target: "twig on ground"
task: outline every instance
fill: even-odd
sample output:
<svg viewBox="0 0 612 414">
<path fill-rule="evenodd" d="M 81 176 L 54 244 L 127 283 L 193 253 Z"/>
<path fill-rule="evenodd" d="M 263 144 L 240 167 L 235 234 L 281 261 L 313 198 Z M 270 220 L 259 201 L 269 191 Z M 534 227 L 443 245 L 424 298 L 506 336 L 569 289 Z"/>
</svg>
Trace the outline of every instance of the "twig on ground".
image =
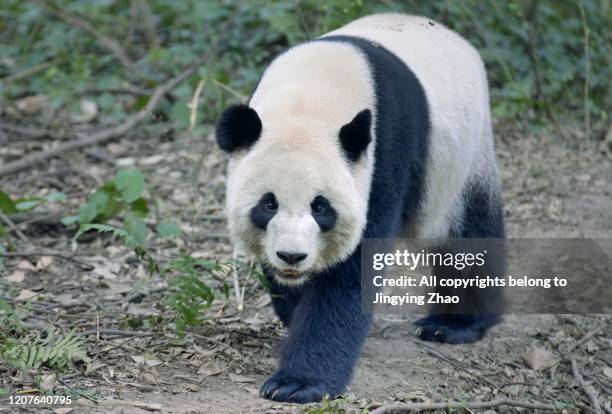
<svg viewBox="0 0 612 414">
<path fill-rule="evenodd" d="M 575 380 L 582 389 L 587 396 L 590 402 L 592 409 L 598 414 L 603 414 L 599 401 L 597 397 L 595 389 L 590 385 L 586 383 L 580 373 L 575 359 L 573 357 L 571 360 L 572 372 Z"/>
<path fill-rule="evenodd" d="M 612 388 L 611 388 L 595 377 L 593 375 L 585 374 L 585 376 L 595 383 L 607 394 L 611 397 L 612 397 Z M 612 399 L 611 402 L 612 404 Z"/>
<path fill-rule="evenodd" d="M 19 80 L 26 78 L 46 69 L 55 63 L 54 61 L 48 61 L 20 71 L 18 72 L 0 79 L 1 82 L 5 84 L 10 84 Z"/>
<path fill-rule="evenodd" d="M 25 242 L 31 244 L 30 241 L 21 230 L 17 228 L 17 227 L 10 218 L 0 211 L 0 220 L 5 223 L 5 224 L 8 228 L 9 233 L 10 232 L 14 232 L 19 238 L 20 239 Z"/>
<path fill-rule="evenodd" d="M 204 340 L 204 341 L 220 346 L 226 350 L 234 354 L 240 354 L 239 351 L 238 351 L 231 346 L 223 342 L 213 338 L 193 333 L 194 332 L 182 331 L 177 331 L 177 333 L 179 333 L 192 336 L 192 337 Z"/>
<path fill-rule="evenodd" d="M 127 330 L 107 329 L 94 329 L 80 332 L 75 335 L 80 336 L 87 336 L 110 335 L 122 337 L 141 337 L 162 336 L 166 334 L 162 332 L 125 331 Z M 201 339 L 235 353 L 239 352 L 231 347 L 231 346 L 213 338 L 186 331 L 177 331 L 177 332 L 197 338 Z"/>
<path fill-rule="evenodd" d="M 131 85 L 128 85 L 120 87 L 98 88 L 88 88 L 82 91 L 82 95 L 95 94 L 99 94 L 108 93 L 122 95 L 147 96 L 151 94 L 152 90 Z"/>
<path fill-rule="evenodd" d="M 110 335 L 128 337 L 137 337 L 158 336 L 160 333 L 156 333 L 137 331 L 131 331 L 112 329 L 94 329 L 80 332 L 75 335 L 79 336 L 106 335 Z"/>
<path fill-rule="evenodd" d="M 63 135 L 49 130 L 44 128 L 40 128 L 32 126 L 25 126 L 16 124 L 6 123 L 0 123 L 0 129 L 17 134 L 21 136 L 25 136 L 31 138 L 35 138 L 50 137 L 54 139 L 62 139 Z"/>
<path fill-rule="evenodd" d="M 49 225 L 56 226 L 61 225 L 59 218 L 65 214 L 65 210 L 60 210 L 46 213 L 20 213 L 8 215 L 8 216 L 15 224 L 17 228 L 22 228 L 28 225 L 33 224 Z"/>
<path fill-rule="evenodd" d="M 130 116 L 121 123 L 108 129 L 102 130 L 56 146 L 44 151 L 39 151 L 28 155 L 20 159 L 6 164 L 0 168 L 0 177 L 20 171 L 58 155 L 84 147 L 103 143 L 127 132 L 151 116 L 153 111 L 157 106 L 162 97 L 172 90 L 175 86 L 184 81 L 193 75 L 203 62 L 201 60 L 187 69 L 177 76 L 169 80 L 155 89 L 146 106 L 136 114 Z"/>
<path fill-rule="evenodd" d="M 39 251 L 19 252 L 0 252 L 0 257 L 20 257 L 43 256 L 51 256 L 74 262 L 80 264 L 80 265 L 90 269 L 92 268 L 92 266 L 71 256 L 58 252 L 50 250 L 43 250 Z"/>
<path fill-rule="evenodd" d="M 564 354 L 568 354 L 570 353 L 584 344 L 606 327 L 607 324 L 605 322 L 600 325 L 592 330 L 586 333 L 582 338 L 567 349 L 564 353 Z"/>
<path fill-rule="evenodd" d="M 219 232 L 209 232 L 210 233 L 196 235 L 198 237 L 193 240 L 197 242 L 213 239 L 228 239 L 230 238 L 228 234 Z"/>
<path fill-rule="evenodd" d="M 96 340 L 99 341 L 100 341 L 100 329 L 99 318 L 99 314 L 100 313 L 96 312 L 96 332 L 97 330 L 96 336 Z"/>
<path fill-rule="evenodd" d="M 162 404 L 144 402 L 142 401 L 133 401 L 121 400 L 111 398 L 97 402 L 99 406 L 118 407 L 123 407 L 127 406 L 139 408 L 139 412 L 143 412 L 140 410 L 151 411 L 161 411 L 162 407 Z"/>
<path fill-rule="evenodd" d="M 191 112 L 190 117 L 189 130 L 192 131 L 194 127 L 196 122 L 198 105 L 200 96 L 204 86 L 206 82 L 206 78 L 202 78 L 198 83 L 194 94 L 190 103 L 188 106 Z"/>
<path fill-rule="evenodd" d="M 497 389 L 497 385 L 495 383 L 480 375 L 471 371 L 464 367 L 459 363 L 453 360 L 447 355 L 441 351 L 432 347 L 427 344 L 418 341 L 414 341 L 414 343 L 426 349 L 427 353 L 440 359 L 454 367 L 464 372 L 481 381 L 489 386 L 494 390 Z"/>
<path fill-rule="evenodd" d="M 246 96 L 234 89 L 227 85 L 222 83 L 215 79 L 210 78 L 212 79 L 209 80 L 214 84 L 223 89 L 227 91 L 236 97 L 242 102 L 244 102 L 247 98 Z"/>
<path fill-rule="evenodd" d="M 58 377 L 57 378 L 58 382 L 67 388 L 72 392 L 77 395 L 93 402 L 96 403 L 98 402 L 97 399 L 87 394 L 73 388 L 62 379 Z"/>
<path fill-rule="evenodd" d="M 44 301 L 36 301 L 31 303 L 32 307 L 36 307 L 38 311 L 49 314 L 58 315 L 54 312 L 48 311 L 48 309 L 52 309 L 56 308 L 67 309 L 75 307 L 86 306 L 91 306 L 82 302 L 65 304 L 59 303 L 52 303 Z M 0 300 L 2 300 L 10 303 L 14 303 L 19 302 L 15 299 L 10 297 L 4 296 L 0 296 Z M 61 317 L 70 317 L 67 315 L 62 313 Z M 78 315 L 78 317 L 82 317 L 85 315 Z"/>
<path fill-rule="evenodd" d="M 107 340 L 101 339 L 100 338 L 99 342 L 107 343 L 111 344 L 105 348 L 98 351 L 92 353 L 91 356 L 94 360 L 101 355 L 120 348 L 128 352 L 135 352 L 134 348 L 129 347 L 125 345 L 136 337 L 127 337 L 119 342 L 117 344 Z"/>
<path fill-rule="evenodd" d="M 520 408 L 525 408 L 533 410 L 558 411 L 563 408 L 572 405 L 564 404 L 550 404 L 538 402 L 521 401 L 503 398 L 490 401 L 478 402 L 479 401 L 463 402 L 422 403 L 413 403 L 397 404 L 380 407 L 371 412 L 374 414 L 401 414 L 429 410 L 458 409 L 484 409 L 504 406 Z"/>
<path fill-rule="evenodd" d="M 96 148 L 87 148 L 83 150 L 85 154 L 95 159 L 106 163 L 109 165 L 114 167 L 116 164 L 116 160 L 110 156 L 101 151 Z"/>
<path fill-rule="evenodd" d="M 142 301 L 145 297 L 155 293 L 159 293 L 164 291 L 168 289 L 168 286 L 161 286 L 149 290 L 145 292 L 137 292 L 128 296 L 125 300 L 129 303 L 138 303 Z"/>
<path fill-rule="evenodd" d="M 235 262 L 238 258 L 239 251 L 237 247 L 234 247 L 232 254 L 232 258 L 234 262 L 231 263 L 232 271 L 231 271 L 237 306 L 238 311 L 242 311 L 244 308 L 244 292 L 241 293 L 241 289 L 239 281 L 236 267 Z"/>
<path fill-rule="evenodd" d="M 29 0 L 40 7 L 47 12 L 69 24 L 77 27 L 95 37 L 99 44 L 111 52 L 121 63 L 130 74 L 140 71 L 131 60 L 121 45 L 115 40 L 99 32 L 88 22 L 77 16 L 66 13 L 51 6 L 45 2 L 40 0 Z"/>
</svg>

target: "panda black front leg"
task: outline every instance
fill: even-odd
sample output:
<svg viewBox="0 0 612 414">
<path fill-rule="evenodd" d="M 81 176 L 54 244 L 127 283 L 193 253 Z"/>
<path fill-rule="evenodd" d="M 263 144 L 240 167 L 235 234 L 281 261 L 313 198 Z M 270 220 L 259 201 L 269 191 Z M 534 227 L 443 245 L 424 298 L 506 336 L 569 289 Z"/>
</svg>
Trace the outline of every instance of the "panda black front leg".
<svg viewBox="0 0 612 414">
<path fill-rule="evenodd" d="M 285 326 L 288 327 L 295 309 L 300 300 L 301 292 L 301 287 L 282 286 L 275 279 L 272 271 L 268 268 L 264 266 L 264 272 L 270 285 L 270 294 L 275 313 Z"/>
<path fill-rule="evenodd" d="M 353 260 L 349 263 L 342 264 L 332 273 L 319 275 L 303 287 L 302 296 L 293 314 L 287 338 L 281 346 L 279 369 L 261 386 L 261 395 L 268 399 L 285 402 L 304 403 L 320 401 L 325 395 L 338 396 L 346 389 L 366 338 L 372 316 L 361 312 L 360 291 L 357 261 Z"/>
</svg>

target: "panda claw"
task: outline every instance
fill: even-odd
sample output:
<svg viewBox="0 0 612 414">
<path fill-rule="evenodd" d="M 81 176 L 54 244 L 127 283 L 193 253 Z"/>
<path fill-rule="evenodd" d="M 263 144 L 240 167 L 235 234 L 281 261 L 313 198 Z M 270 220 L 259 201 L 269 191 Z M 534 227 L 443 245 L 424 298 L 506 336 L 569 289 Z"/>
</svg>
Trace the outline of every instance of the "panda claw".
<svg viewBox="0 0 612 414">
<path fill-rule="evenodd" d="M 434 332 L 434 336 L 442 337 L 443 335 L 443 331 L 441 330 L 437 330 Z"/>
<path fill-rule="evenodd" d="M 417 328 L 415 332 L 416 337 L 417 336 L 421 336 L 422 332 L 423 332 L 423 328 Z"/>
</svg>

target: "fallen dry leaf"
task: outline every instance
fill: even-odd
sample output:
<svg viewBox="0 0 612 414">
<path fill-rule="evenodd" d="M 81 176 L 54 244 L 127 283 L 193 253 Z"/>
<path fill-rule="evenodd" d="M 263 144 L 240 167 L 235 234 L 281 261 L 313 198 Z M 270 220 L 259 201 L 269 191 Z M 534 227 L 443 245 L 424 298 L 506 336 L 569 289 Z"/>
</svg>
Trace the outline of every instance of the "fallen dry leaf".
<svg viewBox="0 0 612 414">
<path fill-rule="evenodd" d="M 244 376 L 230 373 L 229 375 L 230 379 L 234 382 L 241 383 L 254 383 L 256 382 L 255 379 L 254 379 Z"/>
<path fill-rule="evenodd" d="M 33 264 L 26 260 L 21 260 L 17 265 L 17 269 L 28 271 L 35 271 L 37 270 L 35 266 Z"/>
<path fill-rule="evenodd" d="M 15 272 L 9 276 L 7 276 L 4 280 L 11 283 L 20 283 L 24 281 L 25 277 L 25 272 L 21 270 Z"/>
<path fill-rule="evenodd" d="M 111 143 L 106 146 L 107 151 L 112 155 L 116 157 L 120 156 L 124 154 L 128 151 L 128 148 L 124 145 L 117 143 Z"/>
<path fill-rule="evenodd" d="M 200 386 L 196 384 L 195 384 L 190 383 L 186 384 L 186 389 L 192 392 L 199 392 L 201 388 Z"/>
<path fill-rule="evenodd" d="M 46 95 L 33 95 L 22 98 L 15 102 L 15 106 L 22 112 L 28 115 L 32 115 L 41 112 L 49 106 L 49 97 Z"/>
<path fill-rule="evenodd" d="M 214 376 L 220 374 L 224 369 L 214 362 L 207 362 L 200 367 L 197 372 L 199 375 L 203 375 L 205 377 Z"/>
<path fill-rule="evenodd" d="M 36 293 L 32 291 L 27 289 L 23 289 L 20 293 L 16 299 L 16 301 L 25 301 L 34 297 L 37 295 Z"/>
<path fill-rule="evenodd" d="M 138 364 L 142 364 L 150 366 L 156 366 L 160 365 L 164 362 L 150 355 L 144 354 L 146 355 L 132 355 L 131 358 L 134 361 Z"/>
<path fill-rule="evenodd" d="M 87 123 L 93 120 L 97 117 L 99 112 L 97 104 L 94 101 L 86 99 L 81 99 L 80 104 L 80 112 L 71 114 L 71 120 L 75 123 Z"/>
<path fill-rule="evenodd" d="M 99 266 L 95 266 L 93 272 L 97 275 L 110 280 L 115 280 L 118 276 L 114 273 L 112 271 L 109 267 L 101 265 L 97 265 Z"/>
<path fill-rule="evenodd" d="M 49 256 L 41 256 L 37 262 L 36 265 L 36 269 L 40 271 L 40 270 L 44 270 L 48 268 L 52 263 L 53 262 L 53 258 Z"/>
<path fill-rule="evenodd" d="M 603 374 L 610 379 L 612 379 L 612 368 L 610 367 L 604 367 L 603 370 Z"/>
<path fill-rule="evenodd" d="M 554 366 L 559 362 L 559 358 L 549 351 L 535 346 L 531 346 L 523 355 L 523 359 L 526 365 L 530 368 L 535 371 L 540 371 L 548 369 Z"/>
<path fill-rule="evenodd" d="M 135 402 L 133 403 L 134 407 L 140 408 L 149 411 L 161 411 L 162 405 L 160 404 L 151 403 L 139 402 Z"/>
<path fill-rule="evenodd" d="M 43 389 L 48 390 L 53 390 L 56 384 L 56 377 L 53 373 L 49 375 L 42 375 L 40 384 Z"/>
<path fill-rule="evenodd" d="M 150 156 L 142 158 L 139 160 L 138 164 L 142 166 L 149 166 L 157 164 L 161 162 L 167 158 L 167 154 L 158 154 L 156 155 Z"/>
</svg>

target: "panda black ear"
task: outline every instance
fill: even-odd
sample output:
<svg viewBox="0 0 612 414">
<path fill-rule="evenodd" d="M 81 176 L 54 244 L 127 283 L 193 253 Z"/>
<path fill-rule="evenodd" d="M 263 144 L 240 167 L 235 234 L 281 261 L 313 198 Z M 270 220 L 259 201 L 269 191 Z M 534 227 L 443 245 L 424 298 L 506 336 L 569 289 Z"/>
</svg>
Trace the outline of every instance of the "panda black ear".
<svg viewBox="0 0 612 414">
<path fill-rule="evenodd" d="M 352 121 L 341 128 L 339 134 L 340 143 L 348 159 L 353 162 L 356 162 L 367 147 L 371 140 L 370 127 L 371 129 L 371 112 L 369 109 L 365 109 L 357 114 Z"/>
<path fill-rule="evenodd" d="M 231 153 L 240 149 L 247 149 L 255 143 L 261 134 L 262 128 L 262 123 L 256 111 L 248 106 L 240 104 L 231 106 L 224 110 L 216 123 L 215 132 L 217 142 L 220 148 L 226 152 Z"/>
</svg>

